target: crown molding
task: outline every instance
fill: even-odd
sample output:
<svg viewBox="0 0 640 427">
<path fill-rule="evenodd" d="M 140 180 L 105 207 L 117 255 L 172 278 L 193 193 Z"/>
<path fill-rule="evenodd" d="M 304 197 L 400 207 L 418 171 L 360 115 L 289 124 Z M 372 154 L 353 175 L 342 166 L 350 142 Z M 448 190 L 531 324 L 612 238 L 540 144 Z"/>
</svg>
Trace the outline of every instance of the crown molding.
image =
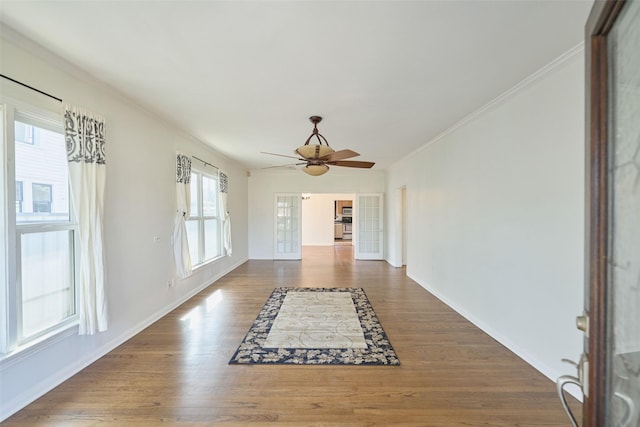
<svg viewBox="0 0 640 427">
<path fill-rule="evenodd" d="M 584 42 L 581 42 L 558 57 L 495 98 L 451 126 L 417 149 L 390 165 L 387 170 L 391 169 L 396 165 L 414 156 L 427 149 L 455 131 L 501 105 L 522 91 L 563 65 L 570 60 L 584 51 Z"/>
</svg>

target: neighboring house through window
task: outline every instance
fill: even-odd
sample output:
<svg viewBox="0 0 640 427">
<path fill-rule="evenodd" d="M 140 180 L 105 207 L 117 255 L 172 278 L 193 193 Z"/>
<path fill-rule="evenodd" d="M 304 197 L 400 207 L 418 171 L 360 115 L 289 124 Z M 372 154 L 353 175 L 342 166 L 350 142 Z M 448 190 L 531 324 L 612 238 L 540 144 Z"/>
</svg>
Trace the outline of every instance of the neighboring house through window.
<svg viewBox="0 0 640 427">
<path fill-rule="evenodd" d="M 32 190 L 33 212 L 42 213 L 51 213 L 52 195 L 52 185 L 48 184 L 32 183 Z"/>
<path fill-rule="evenodd" d="M 16 181 L 16 213 L 22 213 L 23 209 L 23 182 L 21 181 Z"/>
<path fill-rule="evenodd" d="M 19 142 L 33 145 L 35 141 L 35 127 L 29 124 L 24 123 L 20 122 L 15 122 L 15 141 Z"/>
</svg>

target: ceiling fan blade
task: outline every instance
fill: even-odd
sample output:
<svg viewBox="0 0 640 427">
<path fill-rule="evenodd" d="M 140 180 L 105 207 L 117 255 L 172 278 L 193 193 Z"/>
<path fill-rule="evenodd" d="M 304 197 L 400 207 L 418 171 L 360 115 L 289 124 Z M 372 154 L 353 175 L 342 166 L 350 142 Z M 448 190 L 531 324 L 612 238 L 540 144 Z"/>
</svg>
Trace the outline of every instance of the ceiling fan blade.
<svg viewBox="0 0 640 427">
<path fill-rule="evenodd" d="M 272 166 L 260 168 L 261 169 L 283 168 L 293 168 L 293 166 L 303 165 L 307 163 L 290 163 L 292 164 L 288 164 Z"/>
<path fill-rule="evenodd" d="M 330 161 L 332 162 L 327 161 L 326 164 L 331 165 L 347 167 L 362 168 L 370 168 L 374 166 L 375 164 L 374 162 L 358 161 Z"/>
<path fill-rule="evenodd" d="M 305 159 L 298 157 L 273 153 L 265 152 L 261 152 L 261 154 L 264 154 L 278 156 L 282 157 L 291 158 L 298 160 L 305 161 Z"/>
<path fill-rule="evenodd" d="M 320 160 L 329 161 L 337 161 L 359 156 L 360 154 L 354 151 L 347 149 L 343 150 L 337 151 L 320 158 Z"/>
</svg>

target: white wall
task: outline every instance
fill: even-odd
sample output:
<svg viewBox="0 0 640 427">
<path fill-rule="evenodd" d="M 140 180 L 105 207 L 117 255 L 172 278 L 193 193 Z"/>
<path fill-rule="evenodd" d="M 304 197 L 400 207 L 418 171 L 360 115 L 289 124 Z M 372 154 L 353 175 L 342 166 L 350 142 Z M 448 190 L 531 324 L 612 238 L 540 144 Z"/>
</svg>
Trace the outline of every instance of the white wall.
<svg viewBox="0 0 640 427">
<path fill-rule="evenodd" d="M 331 169 L 327 174 L 317 177 L 312 177 L 299 170 L 293 170 L 275 171 L 271 170 L 259 171 L 252 171 L 249 181 L 249 259 L 274 259 L 274 193 L 381 193 L 385 191 L 385 171 L 371 170 L 350 170 L 336 167 Z"/>
<path fill-rule="evenodd" d="M 0 362 L 0 419 L 4 418 L 55 386 L 132 336 L 217 279 L 248 259 L 247 212 L 247 180 L 246 171 L 163 120 L 145 111 L 111 89 L 4 28 L 1 47 L 1 72 L 106 118 L 106 144 L 107 167 L 105 207 L 105 236 L 110 324 L 109 331 L 92 336 L 71 335 L 54 342 L 37 352 L 27 352 Z M 166 282 L 175 275 L 170 242 L 175 210 L 175 150 L 202 158 L 221 167 L 229 176 L 229 208 L 232 220 L 234 255 L 203 267 L 185 280 L 177 281 L 171 289 Z M 160 236 L 160 242 L 154 243 L 153 236 Z"/>
<path fill-rule="evenodd" d="M 334 246 L 335 231 L 334 227 L 335 219 L 335 200 L 354 200 L 354 194 L 319 194 L 315 193 L 309 195 L 309 198 L 302 200 L 302 246 Z"/>
<path fill-rule="evenodd" d="M 560 362 L 562 356 L 577 360 L 582 348 L 582 335 L 574 328 L 575 316 L 582 313 L 583 288 L 584 210 L 584 54 L 579 47 L 474 116 L 407 158 L 393 165 L 388 174 L 387 186 L 392 206 L 387 208 L 388 223 L 394 228 L 400 211 L 395 203 L 400 187 L 407 186 L 407 271 L 408 275 L 551 378 L 574 371 L 571 367 Z M 390 263 L 397 265 L 396 249 L 399 245 L 395 233 L 390 233 L 387 243 Z"/>
</svg>

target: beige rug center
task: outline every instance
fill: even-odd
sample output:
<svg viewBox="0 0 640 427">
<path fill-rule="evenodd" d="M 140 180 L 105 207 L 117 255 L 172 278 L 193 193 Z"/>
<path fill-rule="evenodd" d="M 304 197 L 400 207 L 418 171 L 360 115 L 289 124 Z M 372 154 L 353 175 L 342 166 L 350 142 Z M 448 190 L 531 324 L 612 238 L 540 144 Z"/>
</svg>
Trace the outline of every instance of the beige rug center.
<svg viewBox="0 0 640 427">
<path fill-rule="evenodd" d="M 275 319 L 263 347 L 271 348 L 367 348 L 360 322 L 350 292 L 293 292 L 286 295 L 278 314 Z"/>
</svg>

